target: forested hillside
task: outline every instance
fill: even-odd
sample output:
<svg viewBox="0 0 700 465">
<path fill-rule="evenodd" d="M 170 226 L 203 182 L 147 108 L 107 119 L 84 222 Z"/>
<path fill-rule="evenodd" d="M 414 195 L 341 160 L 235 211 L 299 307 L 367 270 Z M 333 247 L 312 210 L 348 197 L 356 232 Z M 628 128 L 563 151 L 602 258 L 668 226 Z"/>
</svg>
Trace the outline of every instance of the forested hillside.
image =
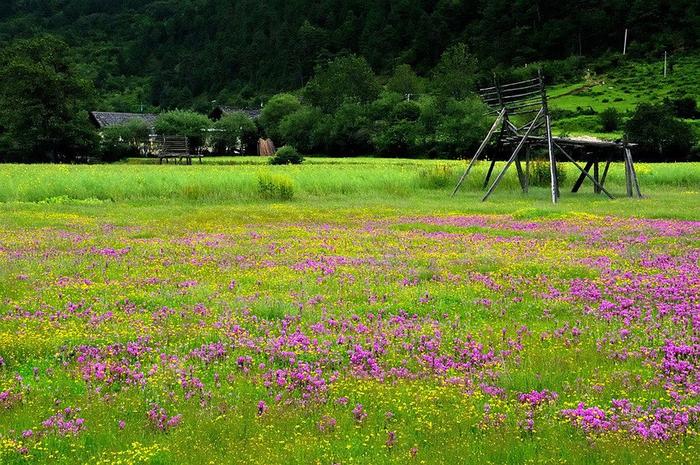
<svg viewBox="0 0 700 465">
<path fill-rule="evenodd" d="M 657 57 L 664 50 L 679 52 L 698 47 L 700 31 L 700 3 L 696 0 L 528 0 L 265 0 L 5 0 L 0 11 L 0 43 L 48 32 L 66 40 L 80 72 L 95 83 L 102 109 L 137 110 L 141 106 L 205 108 L 213 99 L 220 102 L 253 101 L 258 95 L 299 88 L 308 83 L 316 65 L 341 54 L 354 53 L 365 57 L 375 73 L 387 76 L 400 64 L 408 64 L 420 75 L 429 75 L 447 46 L 463 41 L 478 61 L 477 72 L 487 77 L 493 69 L 505 69 L 534 62 L 584 56 L 588 59 L 621 49 L 625 27 L 630 31 L 628 53 L 634 57 Z"/>
</svg>

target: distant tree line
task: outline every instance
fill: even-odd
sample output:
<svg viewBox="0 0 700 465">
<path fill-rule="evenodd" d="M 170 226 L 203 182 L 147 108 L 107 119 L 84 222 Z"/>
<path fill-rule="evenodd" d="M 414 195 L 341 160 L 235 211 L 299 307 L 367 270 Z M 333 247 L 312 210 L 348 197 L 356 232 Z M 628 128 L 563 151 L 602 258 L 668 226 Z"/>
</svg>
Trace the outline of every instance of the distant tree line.
<svg viewBox="0 0 700 465">
<path fill-rule="evenodd" d="M 71 56 L 83 76 L 95 83 L 96 94 L 103 110 L 128 111 L 158 107 L 162 109 L 187 108 L 202 111 L 214 100 L 231 104 L 252 103 L 259 98 L 304 87 L 313 77 L 317 66 L 339 56 L 353 54 L 364 58 L 378 76 L 390 76 L 399 65 L 408 65 L 421 77 L 430 77 L 444 50 L 457 43 L 465 43 L 479 62 L 475 80 L 489 80 L 492 69 L 504 74 L 530 63 L 559 60 L 544 73 L 551 79 L 565 79 L 594 57 L 622 50 L 625 27 L 629 29 L 628 55 L 659 57 L 662 52 L 695 49 L 700 43 L 700 3 L 696 0 L 233 0 L 5 0 L 0 11 L 0 43 L 44 33 L 59 35 L 71 46 Z"/>
<path fill-rule="evenodd" d="M 342 55 L 316 66 L 313 75 L 302 88 L 273 95 L 264 105 L 260 119 L 253 121 L 243 113 L 228 114 L 215 123 L 204 114 L 191 110 L 162 111 L 152 129 L 140 121 L 108 128 L 99 135 L 88 123 L 86 109 L 96 105 L 96 91 L 90 80 L 83 77 L 79 65 L 72 60 L 73 49 L 52 35 L 12 41 L 0 54 L 0 156 L 2 160 L 68 162 L 92 157 L 108 161 L 139 154 L 139 147 L 152 131 L 164 135 L 186 135 L 193 150 L 202 150 L 205 145 L 216 154 L 253 152 L 258 137 L 271 137 L 278 146 L 289 145 L 303 154 L 327 154 L 337 156 L 368 154 L 392 157 L 454 158 L 469 155 L 480 142 L 490 124 L 486 107 L 474 94 L 480 62 L 465 43 L 458 43 L 447 48 L 427 76 L 419 76 L 409 64 L 399 64 L 389 76 L 378 77 L 366 59 L 354 54 Z M 639 143 L 644 156 L 661 156 L 669 161 L 697 158 L 696 135 L 679 117 L 697 117 L 697 102 L 691 98 L 682 98 L 656 106 L 642 105 L 625 123 L 616 111 L 605 111 L 600 116 L 603 130 L 615 130 L 624 124 L 627 139 Z M 536 66 L 526 72 L 536 73 Z M 529 77 L 520 70 L 519 77 Z"/>
</svg>

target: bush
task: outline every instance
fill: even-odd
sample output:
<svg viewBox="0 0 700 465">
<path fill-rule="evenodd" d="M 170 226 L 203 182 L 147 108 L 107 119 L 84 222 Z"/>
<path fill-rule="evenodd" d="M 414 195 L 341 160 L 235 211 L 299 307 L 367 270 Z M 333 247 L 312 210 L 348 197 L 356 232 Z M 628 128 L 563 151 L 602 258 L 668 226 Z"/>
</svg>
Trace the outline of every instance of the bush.
<svg viewBox="0 0 700 465">
<path fill-rule="evenodd" d="M 262 199 L 287 201 L 292 200 L 294 195 L 294 185 L 292 179 L 286 176 L 267 173 L 259 173 L 257 177 L 258 185 L 258 191 Z"/>
<path fill-rule="evenodd" d="M 697 104 L 696 99 L 690 96 L 684 97 L 670 100 L 669 105 L 672 108 L 674 115 L 680 118 L 687 118 L 689 119 L 697 117 Z"/>
<path fill-rule="evenodd" d="M 428 189 L 442 189 L 452 185 L 455 183 L 455 171 L 448 165 L 440 164 L 421 169 L 418 173 L 418 183 L 420 187 Z"/>
<path fill-rule="evenodd" d="M 270 159 L 269 163 L 275 165 L 300 164 L 304 161 L 303 157 L 294 147 L 290 146 L 284 146 L 277 150 L 276 154 Z"/>
<path fill-rule="evenodd" d="M 531 160 L 529 168 L 530 168 L 529 175 L 529 185 L 540 187 L 547 187 L 551 185 L 551 177 L 549 160 L 544 158 L 536 158 Z M 557 163 L 557 177 L 560 188 L 565 182 L 567 178 L 566 172 L 561 163 Z"/>
<path fill-rule="evenodd" d="M 189 139 L 190 149 L 193 150 L 203 146 L 206 134 L 206 130 L 211 127 L 211 121 L 204 115 L 191 111 L 176 110 L 160 114 L 155 122 L 154 126 L 157 134 L 164 136 L 185 136 Z"/>
<path fill-rule="evenodd" d="M 676 119 L 668 108 L 662 105 L 641 104 L 637 108 L 625 126 L 625 140 L 640 144 L 639 151 L 642 157 L 657 158 L 660 154 L 664 161 L 678 161 L 687 159 L 696 140 L 695 136 L 690 125 L 680 120 Z"/>
<path fill-rule="evenodd" d="M 619 112 L 614 108 L 610 107 L 601 112 L 599 116 L 600 121 L 601 125 L 602 131 L 607 133 L 616 131 L 620 128 L 621 118 Z"/>
</svg>

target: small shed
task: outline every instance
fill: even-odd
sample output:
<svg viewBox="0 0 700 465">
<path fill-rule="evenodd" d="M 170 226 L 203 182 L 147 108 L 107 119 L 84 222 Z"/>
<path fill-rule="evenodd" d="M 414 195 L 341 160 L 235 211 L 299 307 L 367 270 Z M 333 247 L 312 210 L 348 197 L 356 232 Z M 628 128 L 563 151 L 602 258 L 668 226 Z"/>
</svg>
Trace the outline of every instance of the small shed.
<svg viewBox="0 0 700 465">
<path fill-rule="evenodd" d="M 242 113 L 254 120 L 259 118 L 261 114 L 262 110 L 261 108 L 239 108 L 227 106 L 217 106 L 209 113 L 209 118 L 214 121 L 218 121 L 224 116 L 234 113 Z"/>
<path fill-rule="evenodd" d="M 97 128 L 101 130 L 111 126 L 120 125 L 127 123 L 133 120 L 141 120 L 147 123 L 152 129 L 158 115 L 151 113 L 132 113 L 110 112 L 90 111 L 90 120 Z"/>
</svg>

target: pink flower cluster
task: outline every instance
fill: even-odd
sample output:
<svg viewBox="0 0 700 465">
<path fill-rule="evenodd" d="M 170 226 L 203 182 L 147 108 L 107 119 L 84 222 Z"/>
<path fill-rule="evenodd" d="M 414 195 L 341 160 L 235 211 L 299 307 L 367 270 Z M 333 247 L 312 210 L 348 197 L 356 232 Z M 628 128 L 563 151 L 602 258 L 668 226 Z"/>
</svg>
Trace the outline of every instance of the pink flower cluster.
<svg viewBox="0 0 700 465">
<path fill-rule="evenodd" d="M 157 404 L 152 404 L 151 408 L 147 413 L 148 420 L 152 427 L 157 430 L 165 432 L 178 426 L 182 420 L 182 415 L 179 414 L 171 416 L 167 413 L 165 409 Z"/>
<path fill-rule="evenodd" d="M 77 417 L 81 409 L 68 407 L 48 418 L 42 422 L 42 425 L 45 430 L 54 432 L 62 436 L 71 435 L 76 435 L 84 429 L 85 418 Z"/>
</svg>

